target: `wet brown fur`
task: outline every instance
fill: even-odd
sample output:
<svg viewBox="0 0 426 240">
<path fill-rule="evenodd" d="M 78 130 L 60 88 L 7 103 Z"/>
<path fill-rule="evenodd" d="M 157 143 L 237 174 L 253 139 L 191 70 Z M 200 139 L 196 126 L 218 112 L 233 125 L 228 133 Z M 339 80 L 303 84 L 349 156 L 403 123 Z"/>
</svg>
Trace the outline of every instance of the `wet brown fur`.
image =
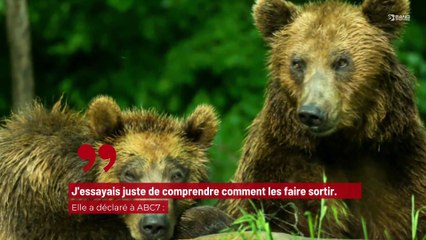
<svg viewBox="0 0 426 240">
<path fill-rule="evenodd" d="M 17 113 L 5 120 L 0 131 L 0 191 L 2 195 L 0 202 L 0 239 L 108 239 L 133 239 L 143 239 L 136 226 L 142 215 L 69 215 L 67 205 L 67 188 L 69 182 L 122 182 L 122 171 L 129 166 L 141 173 L 135 181 L 148 181 L 164 182 L 171 181 L 166 170 L 172 168 L 167 164 L 179 164 L 188 169 L 188 175 L 185 181 L 198 182 L 207 180 L 207 160 L 206 153 L 217 130 L 218 119 L 213 109 L 206 105 L 199 106 L 187 119 L 177 119 L 173 117 L 159 114 L 154 111 L 136 110 L 121 111 L 113 99 L 101 96 L 97 98 L 90 104 L 86 118 L 81 114 L 70 110 L 59 101 L 50 112 L 38 102 L 27 109 Z M 77 150 L 82 143 L 87 143 L 97 147 L 105 143 L 113 144 L 117 152 L 117 159 L 115 164 L 106 174 L 102 168 L 108 162 L 98 158 L 94 166 L 85 174 L 82 169 L 87 162 L 80 159 L 77 154 Z M 182 212 L 196 203 L 192 200 L 170 201 L 169 207 L 171 212 L 170 217 L 175 222 Z"/>
<path fill-rule="evenodd" d="M 237 182 L 323 182 L 323 172 L 329 182 L 363 182 L 363 200 L 328 200 L 329 213 L 323 224 L 323 236 L 362 238 L 361 216 L 366 220 L 368 234 L 371 239 L 384 239 L 386 235 L 398 239 L 411 239 L 411 195 L 415 195 L 417 208 L 426 205 L 426 134 L 415 104 L 415 79 L 396 58 L 391 42 L 399 33 L 404 23 L 387 21 L 387 13 L 407 15 L 410 3 L 406 0 L 383 1 L 375 0 L 366 0 L 361 7 L 335 1 L 308 4 L 302 7 L 278 0 L 258 0 L 254 7 L 255 22 L 270 48 L 269 65 L 270 79 L 266 92 L 266 99 L 262 110 L 250 126 L 243 150 L 243 154 L 233 180 Z M 310 133 L 298 120 L 297 109 L 300 104 L 303 84 L 297 84 L 291 76 L 288 69 L 292 52 L 301 52 L 308 59 L 308 63 L 322 69 L 336 92 L 331 101 L 333 110 L 338 111 L 338 129 L 327 137 L 318 137 Z M 294 210 L 288 206 L 289 200 L 277 201 L 263 201 L 262 205 L 270 216 L 275 230 L 309 235 L 308 223 L 303 215 L 306 210 L 317 215 L 320 202 L 315 200 L 296 200 L 298 223 L 294 217 Z M 347 79 L 339 79 L 328 69 L 331 50 L 347 50 L 353 58 L 354 69 Z M 225 201 L 224 206 L 231 215 L 239 216 L 239 208 L 254 211 L 246 200 L 237 199 Z M 426 233 L 426 220 L 423 213 L 418 231 L 419 237 Z M 339 220 L 334 219 L 331 208 L 337 209 Z M 256 201 L 258 208 L 261 203 Z"/>
<path fill-rule="evenodd" d="M 177 236 L 182 236 L 182 239 L 192 239 L 201 236 L 219 233 L 225 229 L 229 229 L 234 221 L 235 220 L 226 213 L 220 209 L 216 207 L 210 206 L 200 206 L 196 207 L 190 208 L 182 214 L 179 220 L 179 224 L 176 230 Z"/>
</svg>

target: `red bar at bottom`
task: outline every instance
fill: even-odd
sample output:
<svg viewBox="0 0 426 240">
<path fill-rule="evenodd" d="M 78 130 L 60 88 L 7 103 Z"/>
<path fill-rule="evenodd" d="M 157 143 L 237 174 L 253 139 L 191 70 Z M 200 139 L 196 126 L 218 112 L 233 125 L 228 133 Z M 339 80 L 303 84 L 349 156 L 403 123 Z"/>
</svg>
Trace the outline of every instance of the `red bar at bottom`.
<svg viewBox="0 0 426 240">
<path fill-rule="evenodd" d="M 168 213 L 168 200 L 68 200 L 68 212 L 71 214 L 136 214 L 164 214 Z"/>
</svg>

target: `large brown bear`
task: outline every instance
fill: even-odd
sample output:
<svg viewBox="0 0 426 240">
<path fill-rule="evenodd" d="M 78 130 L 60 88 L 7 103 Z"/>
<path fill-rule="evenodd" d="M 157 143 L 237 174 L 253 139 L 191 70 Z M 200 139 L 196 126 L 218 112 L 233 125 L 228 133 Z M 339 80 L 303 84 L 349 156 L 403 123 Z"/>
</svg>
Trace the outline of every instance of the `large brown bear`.
<svg viewBox="0 0 426 240">
<path fill-rule="evenodd" d="M 415 103 L 415 79 L 397 59 L 391 41 L 397 37 L 409 12 L 409 0 L 365 0 L 362 6 L 355 6 L 344 2 L 328 1 L 297 6 L 287 1 L 277 0 L 258 0 L 253 7 L 255 23 L 270 48 L 268 67 L 270 76 L 263 108 L 251 125 L 243 150 L 243 154 L 233 180 L 237 182 L 322 182 L 324 173 L 328 182 L 362 182 L 362 200 L 327 200 L 328 212 L 322 224 L 322 236 L 362 238 L 366 233 L 372 239 L 384 239 L 391 236 L 395 239 L 411 239 L 411 196 L 415 195 L 416 209 L 426 204 L 426 134 Z M 275 230 L 309 235 L 308 223 L 304 214 L 307 210 L 317 215 L 320 204 L 320 200 L 276 201 L 254 201 L 257 207 L 263 207 L 271 217 L 271 224 Z M 247 200 L 235 199 L 224 202 L 227 210 L 233 216 L 240 215 L 239 208 L 249 211 L 254 210 Z M 417 231 L 418 235 L 426 234 L 426 220 L 421 218 Z M 295 202 L 297 211 L 292 206 L 289 202 Z M 362 221 L 366 228 L 363 232 Z"/>
<path fill-rule="evenodd" d="M 117 104 L 109 97 L 97 97 L 90 105 L 86 117 L 78 113 L 70 111 L 59 102 L 50 111 L 37 103 L 29 109 L 13 115 L 6 120 L 0 131 L 0 239 L 20 240 L 25 239 L 39 239 L 48 240 L 67 239 L 169 239 L 173 237 L 175 225 L 182 212 L 195 204 L 195 200 L 169 200 L 169 213 L 150 215 L 133 214 L 125 215 L 69 215 L 67 205 L 67 190 L 69 182 L 199 182 L 207 180 L 207 162 L 206 151 L 210 145 L 217 129 L 218 121 L 214 110 L 209 106 L 201 105 L 185 121 L 150 111 L 141 110 L 121 111 Z M 117 159 L 114 166 L 106 173 L 102 168 L 108 163 L 98 158 L 93 168 L 86 173 L 82 169 L 87 162 L 80 159 L 77 154 L 77 150 L 82 143 L 88 143 L 96 148 L 105 143 L 111 144 L 116 149 Z M 176 237 L 194 236 L 201 233 L 184 225 L 184 231 L 180 230 L 181 235 Z M 214 208 L 200 209 L 204 212 L 216 213 Z M 182 218 L 188 221 L 198 217 L 189 215 Z M 190 212 L 196 215 L 197 211 Z"/>
</svg>

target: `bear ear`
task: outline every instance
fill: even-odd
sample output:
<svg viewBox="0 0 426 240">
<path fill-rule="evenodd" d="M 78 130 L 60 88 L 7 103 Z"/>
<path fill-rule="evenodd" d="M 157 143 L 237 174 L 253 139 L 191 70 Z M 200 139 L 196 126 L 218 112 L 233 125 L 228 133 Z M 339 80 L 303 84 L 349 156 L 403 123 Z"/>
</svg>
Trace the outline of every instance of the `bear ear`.
<svg viewBox="0 0 426 240">
<path fill-rule="evenodd" d="M 199 145 L 204 148 L 206 148 L 210 146 L 217 131 L 218 126 L 219 122 L 217 115 L 213 107 L 206 105 L 199 105 L 194 111 L 186 120 L 183 124 L 183 129 L 184 137 L 190 141 Z"/>
<path fill-rule="evenodd" d="M 268 39 L 273 36 L 273 33 L 281 29 L 286 25 L 292 22 L 298 13 L 298 7 L 292 3 L 287 1 L 279 0 L 257 0 L 253 7 L 253 15 L 255 24 L 265 39 Z"/>
<path fill-rule="evenodd" d="M 89 122 L 90 127 L 97 137 L 101 138 L 105 138 L 113 135 L 122 130 L 123 126 L 121 111 L 117 103 L 111 98 L 107 96 L 99 96 L 94 99 L 89 105 L 87 115 Z"/>
<path fill-rule="evenodd" d="M 362 5 L 362 12 L 369 22 L 371 24 L 381 29 L 392 36 L 390 37 L 398 36 L 404 25 L 405 20 L 396 19 L 396 17 L 401 16 L 408 16 L 410 9 L 410 5 L 409 0 L 365 0 Z"/>
</svg>

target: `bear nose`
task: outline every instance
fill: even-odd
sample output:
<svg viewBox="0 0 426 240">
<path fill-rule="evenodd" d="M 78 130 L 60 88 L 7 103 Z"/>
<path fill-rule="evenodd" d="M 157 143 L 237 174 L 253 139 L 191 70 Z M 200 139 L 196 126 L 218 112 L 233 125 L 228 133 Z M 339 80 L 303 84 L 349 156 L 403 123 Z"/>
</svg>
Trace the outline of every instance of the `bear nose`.
<svg viewBox="0 0 426 240">
<path fill-rule="evenodd" d="M 309 127 L 319 127 L 324 123 L 326 114 L 318 107 L 314 105 L 303 105 L 299 110 L 298 115 L 301 122 L 305 125 Z"/>
<path fill-rule="evenodd" d="M 168 231 L 169 226 L 168 222 L 167 215 L 163 214 L 154 214 L 152 215 L 145 215 L 141 221 L 140 222 L 140 229 L 147 239 L 161 239 L 165 237 Z"/>
</svg>

